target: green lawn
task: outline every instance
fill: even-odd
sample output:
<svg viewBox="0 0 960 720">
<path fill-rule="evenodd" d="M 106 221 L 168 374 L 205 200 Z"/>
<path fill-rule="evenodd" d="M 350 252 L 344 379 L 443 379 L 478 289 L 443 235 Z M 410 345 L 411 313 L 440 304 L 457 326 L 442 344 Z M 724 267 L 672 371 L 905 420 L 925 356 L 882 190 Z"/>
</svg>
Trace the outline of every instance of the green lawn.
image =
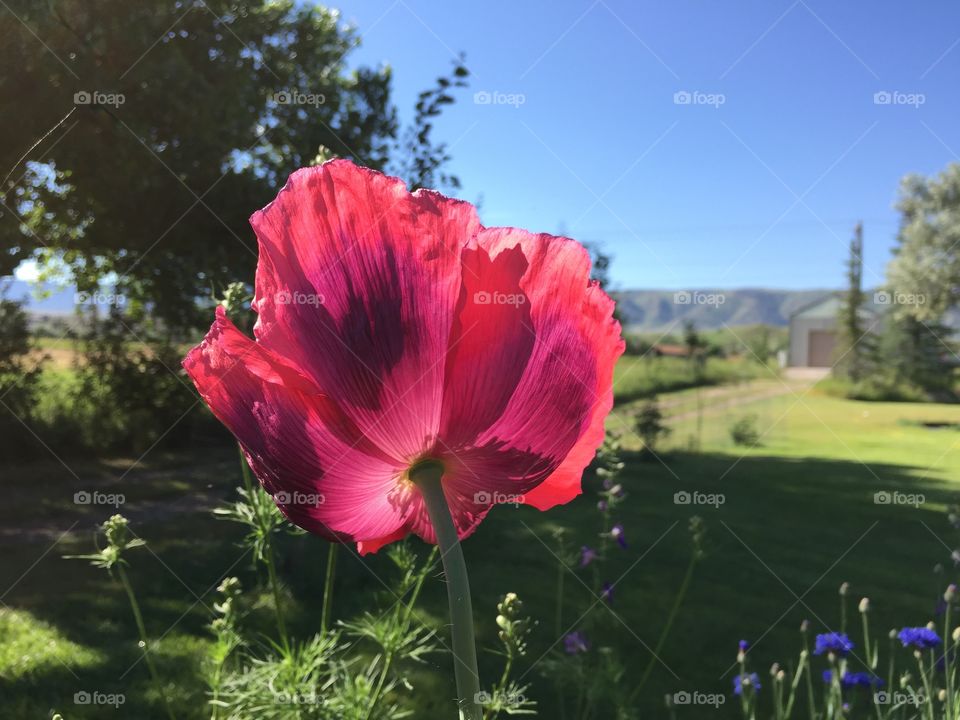
<svg viewBox="0 0 960 720">
<path fill-rule="evenodd" d="M 665 357 L 655 357 L 649 354 L 644 356 L 626 355 L 621 358 L 615 369 L 615 394 L 618 402 L 624 402 L 701 385 L 713 385 L 740 382 L 755 378 L 769 378 L 772 372 L 756 362 L 742 358 L 708 358 L 701 377 L 697 375 L 693 364 L 687 358 Z"/>
<path fill-rule="evenodd" d="M 530 646 L 529 662 L 539 659 L 567 629 L 583 626 L 591 633 L 595 653 L 608 644 L 626 661 L 626 682 L 635 683 L 647 664 L 689 557 L 688 518 L 696 512 L 707 521 L 707 555 L 698 567 L 678 622 L 643 693 L 643 718 L 666 717 L 662 697 L 677 690 L 729 693 L 737 640 L 752 640 L 752 666 L 764 679 L 771 662 L 790 663 L 798 647 L 797 626 L 808 618 L 818 632 L 839 622 L 838 586 L 848 580 L 855 598 L 871 596 L 875 631 L 927 622 L 932 617 L 936 592 L 956 578 L 949 552 L 960 544 L 943 511 L 947 503 L 960 499 L 960 431 L 926 428 L 923 423 L 960 423 L 960 406 L 861 403 L 820 396 L 787 394 L 732 407 L 722 400 L 705 410 L 698 452 L 688 450 L 698 431 L 693 393 L 660 396 L 683 409 L 658 461 L 641 459 L 637 438 L 625 434 L 627 501 L 620 514 L 630 547 L 615 554 L 605 573 L 616 584 L 615 614 L 599 603 L 582 621 L 574 622 L 594 598 L 570 572 L 565 575 L 568 603 L 558 633 L 554 616 L 557 564 L 551 549 L 553 531 L 566 528 L 573 546 L 592 542 L 598 518 L 592 491 L 567 506 L 544 513 L 525 507 L 498 507 L 465 545 L 483 646 L 495 647 L 494 605 L 501 594 L 514 590 L 539 621 Z M 55 460 L 3 468 L 7 501 L 0 508 L 0 584 L 4 609 L 0 619 L 0 717 L 47 717 L 55 707 L 69 720 L 107 716 L 71 701 L 77 691 L 125 692 L 127 704 L 109 717 L 159 718 L 163 715 L 136 659 L 135 629 L 121 590 L 98 571 L 60 556 L 89 550 L 93 526 L 111 510 L 71 504 L 77 489 L 124 492 L 134 530 L 149 541 L 149 549 L 131 553 L 131 577 L 140 594 L 150 634 L 161 637 L 158 666 L 173 684 L 179 718 L 205 718 L 204 687 L 194 679 L 203 659 L 211 589 L 224 573 L 239 574 L 249 588 L 257 579 L 236 545 L 237 528 L 210 518 L 208 510 L 238 482 L 233 449 L 213 447 L 175 456 L 151 455 L 119 481 L 135 458 L 68 463 L 76 478 Z M 317 627 L 325 550 L 323 541 L 305 536 L 284 541 L 284 574 L 296 628 L 305 634 Z M 335 609 L 346 617 L 385 598 L 377 576 L 389 572 L 387 559 L 343 557 Z M 438 655 L 417 677 L 418 718 L 450 717 L 450 658 Z M 755 448 L 737 448 L 727 435 L 730 424 L 745 414 L 755 415 L 763 439 Z M 545 718 L 560 717 L 539 663 L 525 676 Z M 424 619 L 442 625 L 446 600 L 442 582 L 430 581 L 423 597 Z M 875 492 L 923 493 L 920 507 L 874 503 Z M 723 494 L 720 507 L 675 504 L 676 492 Z M 609 428 L 626 433 L 635 403 L 618 406 Z M 490 681 L 499 660 L 483 652 L 481 670 Z M 269 632 L 269 609 L 261 609 L 250 621 Z M 732 701 L 710 717 L 738 717 Z M 702 718 L 703 708 L 681 708 L 678 717 Z M 932 573 L 937 563 L 947 568 L 945 577 Z"/>
</svg>

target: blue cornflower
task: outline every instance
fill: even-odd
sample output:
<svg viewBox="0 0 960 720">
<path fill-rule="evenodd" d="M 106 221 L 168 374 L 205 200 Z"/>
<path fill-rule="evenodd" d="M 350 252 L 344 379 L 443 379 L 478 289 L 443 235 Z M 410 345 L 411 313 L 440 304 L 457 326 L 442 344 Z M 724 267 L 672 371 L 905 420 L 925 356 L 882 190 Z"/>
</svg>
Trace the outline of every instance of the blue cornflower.
<svg viewBox="0 0 960 720">
<path fill-rule="evenodd" d="M 884 681 L 878 677 L 866 672 L 844 672 L 840 679 L 841 687 L 847 689 L 859 686 L 864 687 L 878 687 L 883 685 Z M 834 670 L 823 670 L 823 681 L 828 684 L 832 683 Z"/>
<path fill-rule="evenodd" d="M 833 653 L 841 655 L 845 655 L 854 648 L 854 644 L 845 633 L 829 632 L 831 633 L 820 634 L 816 636 L 814 654 L 819 655 L 826 653 Z"/>
<path fill-rule="evenodd" d="M 926 627 L 916 627 L 912 628 L 904 628 L 899 632 L 898 637 L 904 647 L 913 647 L 920 650 L 933 648 L 941 643 L 941 639 L 936 632 Z"/>
<path fill-rule="evenodd" d="M 752 687 L 755 692 L 759 691 L 762 687 L 757 674 L 755 673 L 750 673 L 744 677 L 741 673 L 733 678 L 734 694 L 738 696 L 742 694 L 744 686 Z"/>
</svg>

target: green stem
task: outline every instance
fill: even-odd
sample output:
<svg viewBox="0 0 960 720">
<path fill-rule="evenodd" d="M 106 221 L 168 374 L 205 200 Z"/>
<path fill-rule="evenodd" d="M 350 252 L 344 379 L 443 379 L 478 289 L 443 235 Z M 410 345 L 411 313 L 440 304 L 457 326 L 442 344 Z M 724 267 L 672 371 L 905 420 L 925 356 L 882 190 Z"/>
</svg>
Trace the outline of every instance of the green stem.
<svg viewBox="0 0 960 720">
<path fill-rule="evenodd" d="M 405 636 L 408 631 L 413 608 L 420 594 L 424 582 L 432 567 L 438 548 L 434 547 L 423 566 L 408 602 L 402 605 L 402 611 L 398 609 L 398 619 L 401 635 Z M 386 651 L 383 663 L 374 691 L 368 704 L 368 710 L 364 720 L 369 720 L 373 715 L 379 701 L 394 658 L 392 651 Z"/>
<path fill-rule="evenodd" d="M 629 697 L 629 702 L 633 703 L 647 681 L 658 659 L 682 604 L 692 579 L 697 560 L 696 553 L 691 558 L 681 585 L 675 598 L 666 622 L 664 625 L 650 659 L 639 682 Z"/>
<path fill-rule="evenodd" d="M 275 567 L 275 558 L 272 543 L 267 542 L 264 562 L 267 567 L 269 580 L 274 600 L 277 626 L 281 641 L 284 647 L 288 647 L 288 636 L 282 606 L 282 596 L 278 578 Z"/>
<path fill-rule="evenodd" d="M 326 634 L 329 626 L 329 621 L 332 613 L 333 587 L 337 560 L 338 548 L 338 542 L 332 542 L 329 544 L 323 598 L 323 603 L 321 619 L 321 634 Z"/>
<path fill-rule="evenodd" d="M 128 597 L 143 647 L 143 656 L 151 676 L 160 689 L 167 714 L 170 720 L 174 720 L 174 716 L 169 704 L 166 694 L 163 690 L 159 675 L 149 653 L 150 649 L 148 645 L 147 635 L 142 615 L 131 584 L 122 563 L 117 564 L 118 575 Z"/>
<path fill-rule="evenodd" d="M 275 564 L 273 545 L 267 522 L 254 498 L 254 493 L 262 490 L 253 480 L 252 472 L 241 447 L 238 444 L 242 476 L 247 496 L 247 502 L 254 507 L 260 531 L 264 538 L 265 553 L 263 562 L 267 567 L 269 582 L 274 600 L 277 626 L 281 642 L 284 647 L 288 647 L 288 637 L 281 602 L 281 594 Z"/>
<path fill-rule="evenodd" d="M 482 720 L 482 711 L 476 700 L 480 688 L 474 630 L 474 623 L 467 570 L 462 549 L 441 482 L 443 468 L 437 463 L 427 461 L 410 469 L 409 476 L 419 488 L 436 534 L 446 579 L 452 632 L 452 646 L 458 697 L 459 717 L 463 720 Z"/>
</svg>

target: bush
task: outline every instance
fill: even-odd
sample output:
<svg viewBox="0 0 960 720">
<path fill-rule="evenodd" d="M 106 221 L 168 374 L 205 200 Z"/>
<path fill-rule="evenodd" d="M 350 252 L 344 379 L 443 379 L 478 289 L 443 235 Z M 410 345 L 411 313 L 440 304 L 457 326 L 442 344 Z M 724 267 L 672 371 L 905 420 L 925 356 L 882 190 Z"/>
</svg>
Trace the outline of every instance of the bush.
<svg viewBox="0 0 960 720">
<path fill-rule="evenodd" d="M 735 422 L 731 426 L 729 430 L 730 436 L 735 445 L 740 446 L 755 447 L 759 442 L 760 438 L 760 434 L 757 428 L 757 417 L 754 415 L 749 415 L 740 418 Z"/>
<path fill-rule="evenodd" d="M 664 424 L 664 417 L 655 396 L 643 404 L 637 416 L 635 428 L 637 433 L 643 441 L 645 454 L 653 456 L 656 452 L 656 447 L 660 439 L 670 434 L 672 430 Z"/>
<path fill-rule="evenodd" d="M 70 384 L 58 417 L 50 418 L 53 424 L 77 433 L 74 441 L 87 449 L 142 452 L 162 440 L 171 445 L 182 443 L 190 436 L 201 410 L 192 415 L 190 411 L 196 403 L 196 396 L 181 367 L 183 349 L 168 336 L 163 336 L 148 319 L 114 309 L 104 317 L 89 317 L 86 332 L 79 341 L 79 353 L 74 367 L 75 381 Z"/>
<path fill-rule="evenodd" d="M 31 339 L 28 320 L 21 303 L 5 298 L 0 298 L 0 433 L 5 441 L 0 446 L 0 456 L 5 458 L 37 450 L 38 444 L 31 429 L 36 405 L 43 358 L 30 357 L 36 353 Z"/>
</svg>

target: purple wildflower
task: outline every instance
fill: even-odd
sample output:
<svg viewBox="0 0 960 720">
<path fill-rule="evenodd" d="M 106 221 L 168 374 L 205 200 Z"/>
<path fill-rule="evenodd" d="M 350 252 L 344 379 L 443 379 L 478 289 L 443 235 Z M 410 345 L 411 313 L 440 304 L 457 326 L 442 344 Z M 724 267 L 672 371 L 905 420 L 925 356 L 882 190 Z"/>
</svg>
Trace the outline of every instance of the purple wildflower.
<svg viewBox="0 0 960 720">
<path fill-rule="evenodd" d="M 570 655 L 574 655 L 588 651 L 590 646 L 585 634 L 579 631 L 568 633 L 564 638 L 565 652 Z"/>
<path fill-rule="evenodd" d="M 854 648 L 854 644 L 845 633 L 829 632 L 831 633 L 820 634 L 816 636 L 814 654 L 819 655 L 826 653 L 834 653 L 840 655 L 845 655 Z"/>
<path fill-rule="evenodd" d="M 941 640 L 936 632 L 926 627 L 916 627 L 912 628 L 904 628 L 899 632 L 898 637 L 904 647 L 913 647 L 919 650 L 930 649 L 940 644 Z"/>
</svg>

